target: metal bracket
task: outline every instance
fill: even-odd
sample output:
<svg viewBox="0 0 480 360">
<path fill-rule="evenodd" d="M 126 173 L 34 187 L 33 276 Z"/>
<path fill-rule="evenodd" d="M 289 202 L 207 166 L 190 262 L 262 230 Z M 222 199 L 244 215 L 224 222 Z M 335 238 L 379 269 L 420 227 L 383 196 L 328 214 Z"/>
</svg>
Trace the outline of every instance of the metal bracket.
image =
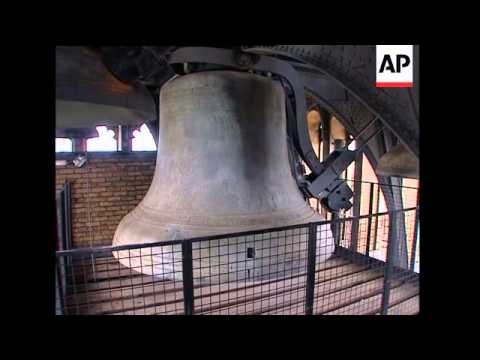
<svg viewBox="0 0 480 360">
<path fill-rule="evenodd" d="M 350 208 L 351 204 L 349 201 L 353 194 L 348 185 L 338 178 L 354 160 L 356 156 L 356 151 L 343 150 L 334 152 L 323 164 L 319 161 L 310 141 L 307 123 L 305 119 L 307 110 L 306 105 L 305 87 L 296 69 L 288 62 L 267 56 L 253 54 L 226 49 L 199 47 L 185 47 L 177 50 L 171 54 L 169 61 L 170 65 L 197 64 L 207 64 L 226 67 L 242 71 L 253 71 L 266 74 L 269 76 L 274 75 L 279 78 L 285 90 L 287 97 L 287 130 L 295 149 L 312 172 L 304 181 L 297 182 L 304 194 L 308 196 L 318 198 L 330 211 L 335 212 L 343 208 Z"/>
</svg>

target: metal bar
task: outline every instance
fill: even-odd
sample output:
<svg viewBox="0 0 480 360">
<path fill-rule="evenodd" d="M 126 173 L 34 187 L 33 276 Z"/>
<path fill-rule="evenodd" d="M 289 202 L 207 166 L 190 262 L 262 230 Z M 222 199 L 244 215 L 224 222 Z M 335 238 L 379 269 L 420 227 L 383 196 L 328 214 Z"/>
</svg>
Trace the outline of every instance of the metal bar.
<svg viewBox="0 0 480 360">
<path fill-rule="evenodd" d="M 193 280 L 193 268 L 192 249 L 192 245 L 191 241 L 186 241 L 182 242 L 182 262 L 183 284 L 184 308 L 185 315 L 194 315 L 194 303 Z"/>
<path fill-rule="evenodd" d="M 393 268 L 396 261 L 397 249 L 397 242 L 398 238 L 397 233 L 397 222 L 395 218 L 398 214 L 394 213 L 390 216 L 389 237 L 389 241 L 387 249 L 387 258 L 385 270 L 382 301 L 382 308 L 381 315 L 388 315 L 388 312 L 390 296 L 391 283 L 393 272 Z"/>
<path fill-rule="evenodd" d="M 414 229 L 413 240 L 410 263 L 410 271 L 414 271 L 415 267 L 416 257 L 416 253 L 418 241 L 418 234 L 419 220 L 420 222 L 419 215 L 420 195 L 420 191 L 418 191 L 417 194 L 417 207 L 414 224 Z"/>
<path fill-rule="evenodd" d="M 315 288 L 315 280 L 316 254 L 317 232 L 317 226 L 314 224 L 309 224 L 308 249 L 307 275 L 306 284 L 305 314 L 306 315 L 313 315 L 313 307 Z"/>
<path fill-rule="evenodd" d="M 402 184 L 403 185 L 397 185 L 385 183 L 375 182 L 373 182 L 361 180 L 360 182 L 367 184 L 374 184 L 391 188 L 398 188 L 407 189 L 418 190 L 418 187 L 406 186 Z M 342 178 L 339 180 L 346 181 L 355 182 L 358 180 L 343 178 Z"/>
<path fill-rule="evenodd" d="M 397 242 L 398 246 L 396 255 L 395 260 L 396 261 L 395 265 L 404 269 L 408 269 L 408 246 L 407 242 L 406 219 L 405 212 L 402 216 L 395 215 L 396 227 L 396 235 L 398 239 Z M 404 205 L 403 198 L 403 191 L 401 187 L 403 183 L 403 178 L 391 177 L 391 182 L 400 185 L 396 188 L 391 188 L 392 192 L 395 210 L 402 209 Z"/>
<path fill-rule="evenodd" d="M 69 250 L 73 247 L 72 240 L 72 223 L 71 218 L 72 220 L 71 213 L 71 183 L 67 180 L 65 182 L 63 194 L 64 194 L 64 204 L 63 211 L 64 209 L 65 241 L 65 250 Z"/>
<path fill-rule="evenodd" d="M 55 266 L 55 270 L 56 292 L 56 309 L 55 311 L 56 315 L 65 315 L 64 294 L 64 290 L 62 285 L 61 276 L 61 272 L 58 266 L 58 262 L 56 262 Z"/>
<path fill-rule="evenodd" d="M 378 250 L 377 249 L 378 243 L 378 231 L 379 221 L 379 217 L 377 216 L 375 219 L 375 233 L 373 247 L 374 251 Z M 379 212 L 380 201 L 381 189 L 379 185 L 377 183 L 377 190 L 376 209 L 376 213 L 378 214 Z"/>
<path fill-rule="evenodd" d="M 62 193 L 62 228 L 63 237 L 62 250 L 68 251 L 72 249 L 72 234 L 71 211 L 71 189 L 70 182 L 66 180 L 64 186 Z M 64 271 L 63 273 L 65 277 L 64 280 L 66 290 L 65 291 L 65 295 L 70 295 L 72 291 L 72 286 L 75 286 L 73 277 L 74 277 L 72 257 L 67 256 L 64 263 L 63 262 Z"/>
<path fill-rule="evenodd" d="M 353 218 L 360 216 L 361 208 L 362 186 L 363 185 L 361 181 L 362 177 L 363 167 L 363 153 L 359 152 L 355 161 L 354 172 L 354 178 L 356 181 L 354 184 L 353 212 Z M 351 244 L 351 250 L 356 252 L 358 249 L 358 241 L 359 225 L 360 223 L 358 219 L 352 221 Z"/>
<path fill-rule="evenodd" d="M 318 158 L 321 159 L 322 157 L 322 122 L 319 123 L 318 134 Z M 319 199 L 316 199 L 317 204 L 316 209 L 319 214 L 321 210 L 320 201 Z M 320 110 L 319 113 L 322 119 L 322 114 Z"/>
<path fill-rule="evenodd" d="M 368 227 L 367 232 L 366 251 L 365 255 L 368 257 L 370 256 L 370 250 L 371 236 L 373 213 L 374 190 L 374 183 L 370 184 L 370 189 L 369 210 Z"/>
<path fill-rule="evenodd" d="M 332 228 L 332 233 L 335 243 L 338 247 L 340 245 L 341 239 L 344 239 L 344 234 L 345 228 L 344 230 L 345 223 L 343 223 L 343 228 L 340 223 L 334 223 L 334 226 Z M 332 116 L 329 116 L 327 121 L 328 127 L 328 142 L 326 150 L 324 146 L 324 157 L 323 162 L 329 157 L 330 153 L 331 128 L 331 124 Z M 338 221 L 340 218 L 339 212 L 332 212 L 332 221 Z M 335 145 L 335 150 L 339 150 L 343 144 L 335 140 L 334 147 Z M 343 235 L 341 235 L 342 228 L 343 229 Z"/>
<path fill-rule="evenodd" d="M 331 114 L 325 111 L 321 111 L 322 129 L 322 135 L 321 133 L 323 146 L 322 158 L 322 162 L 323 162 L 329 157 L 330 153 L 330 141 L 331 131 L 330 133 L 331 125 L 331 118 L 332 118 Z"/>
<path fill-rule="evenodd" d="M 56 203 L 57 233 L 57 251 L 65 250 L 65 237 L 64 212 L 64 192 L 65 191 L 61 190 L 58 195 L 56 199 Z"/>
<path fill-rule="evenodd" d="M 346 238 L 345 240 L 346 230 L 346 218 L 343 218 L 343 221 L 340 223 L 339 224 L 341 227 L 341 240 L 339 240 L 339 245 L 341 241 L 344 245 Z"/>
</svg>

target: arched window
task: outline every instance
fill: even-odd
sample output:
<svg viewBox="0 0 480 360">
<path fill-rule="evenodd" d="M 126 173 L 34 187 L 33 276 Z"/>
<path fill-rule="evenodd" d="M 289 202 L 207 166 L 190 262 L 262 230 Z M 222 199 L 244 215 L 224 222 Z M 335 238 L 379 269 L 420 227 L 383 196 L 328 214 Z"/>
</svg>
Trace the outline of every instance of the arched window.
<svg viewBox="0 0 480 360">
<path fill-rule="evenodd" d="M 154 139 L 149 129 L 145 123 L 140 128 L 140 130 L 135 130 L 133 133 L 134 138 L 132 140 L 132 151 L 156 151 L 156 147 Z"/>
<path fill-rule="evenodd" d="M 117 141 L 114 139 L 115 133 L 114 131 L 110 130 L 105 126 L 96 127 L 99 137 L 93 138 L 87 140 L 87 151 L 102 152 L 117 152 Z"/>
<path fill-rule="evenodd" d="M 56 138 L 55 141 L 55 152 L 72 152 L 73 150 L 73 144 L 71 139 L 65 138 Z"/>
</svg>

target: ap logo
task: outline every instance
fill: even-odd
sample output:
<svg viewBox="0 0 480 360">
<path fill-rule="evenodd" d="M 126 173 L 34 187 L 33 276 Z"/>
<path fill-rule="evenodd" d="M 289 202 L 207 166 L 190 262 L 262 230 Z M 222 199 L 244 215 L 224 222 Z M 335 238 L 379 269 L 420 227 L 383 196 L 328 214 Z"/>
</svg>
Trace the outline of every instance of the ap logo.
<svg viewBox="0 0 480 360">
<path fill-rule="evenodd" d="M 411 88 L 414 86 L 413 81 L 413 64 L 414 60 L 413 55 L 413 45 L 377 45 L 377 71 L 376 69 L 377 78 L 376 87 L 381 88 Z"/>
</svg>

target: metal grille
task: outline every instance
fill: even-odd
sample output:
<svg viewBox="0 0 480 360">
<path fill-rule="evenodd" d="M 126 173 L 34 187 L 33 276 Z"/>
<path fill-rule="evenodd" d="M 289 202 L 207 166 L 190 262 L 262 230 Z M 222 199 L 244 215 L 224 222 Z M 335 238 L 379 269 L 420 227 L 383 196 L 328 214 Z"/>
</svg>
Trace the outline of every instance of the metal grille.
<svg viewBox="0 0 480 360">
<path fill-rule="evenodd" d="M 95 314 L 114 315 L 294 315 L 342 315 L 415 314 L 419 312 L 419 274 L 412 271 L 419 254 L 414 249 L 420 236 L 416 230 L 418 221 L 417 208 L 413 208 L 351 218 L 343 218 L 317 223 L 236 234 L 142 245 L 69 250 L 57 252 L 57 313 L 71 315 Z M 378 239 L 387 238 L 386 262 L 372 257 L 370 252 L 375 251 L 374 238 L 375 231 Z M 336 245 L 333 256 L 326 258 L 330 251 L 327 239 L 333 240 Z M 402 242 L 398 241 L 406 234 L 413 239 Z M 399 225 L 410 224 L 400 231 Z M 351 236 L 355 227 L 359 234 Z"/>
</svg>

